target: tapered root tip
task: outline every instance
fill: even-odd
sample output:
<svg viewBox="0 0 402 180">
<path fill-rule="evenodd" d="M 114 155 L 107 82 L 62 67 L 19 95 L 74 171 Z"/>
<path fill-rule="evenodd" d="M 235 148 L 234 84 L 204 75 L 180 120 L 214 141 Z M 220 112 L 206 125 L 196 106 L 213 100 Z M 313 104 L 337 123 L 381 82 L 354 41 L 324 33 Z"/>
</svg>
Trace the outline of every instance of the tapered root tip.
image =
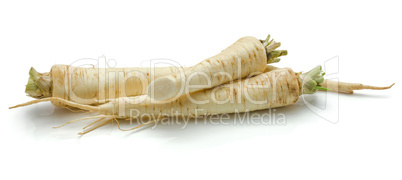
<svg viewBox="0 0 402 180">
<path fill-rule="evenodd" d="M 393 84 L 385 88 L 385 89 L 389 89 L 395 85 L 395 83 L 393 83 Z"/>
<path fill-rule="evenodd" d="M 9 109 L 12 109 L 20 107 L 26 106 L 40 102 L 41 101 L 38 101 L 34 100 L 34 102 L 30 101 L 31 102 L 24 103 L 9 107 Z"/>
<path fill-rule="evenodd" d="M 48 97 L 50 98 L 46 98 L 34 100 L 25 103 L 19 104 L 8 108 L 11 109 L 26 106 L 42 102 L 53 101 L 59 102 L 65 105 L 73 107 L 84 110 L 93 111 L 97 111 L 99 110 L 97 106 L 84 105 L 82 104 L 76 103 L 72 101 L 71 101 L 56 97 Z"/>
<path fill-rule="evenodd" d="M 50 98 L 46 98 L 34 100 L 24 103 L 9 107 L 9 109 L 13 109 L 16 108 L 30 105 L 35 104 L 41 102 L 45 102 L 53 100 L 57 100 L 60 98 L 51 97 Z"/>
<path fill-rule="evenodd" d="M 8 108 L 11 109 L 12 109 L 24 106 L 25 105 L 16 105 L 14 106 Z"/>
<path fill-rule="evenodd" d="M 395 85 L 395 83 L 394 83 L 389 86 L 381 87 L 373 86 L 363 85 L 363 89 L 379 90 L 382 90 L 389 89 Z"/>
</svg>

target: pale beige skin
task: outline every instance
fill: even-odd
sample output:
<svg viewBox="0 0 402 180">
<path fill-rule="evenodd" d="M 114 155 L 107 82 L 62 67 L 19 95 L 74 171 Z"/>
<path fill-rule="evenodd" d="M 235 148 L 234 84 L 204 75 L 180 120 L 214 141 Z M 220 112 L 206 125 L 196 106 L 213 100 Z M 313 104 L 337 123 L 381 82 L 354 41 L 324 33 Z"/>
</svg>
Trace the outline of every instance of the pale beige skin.
<svg viewBox="0 0 402 180">
<path fill-rule="evenodd" d="M 99 106 L 99 113 L 107 115 L 115 115 L 119 118 L 130 118 L 130 110 L 134 109 L 141 114 L 169 114 L 169 116 L 174 116 L 171 111 L 173 109 L 183 116 L 196 117 L 200 115 L 205 115 L 229 113 L 239 112 L 252 111 L 277 107 L 284 106 L 295 103 L 301 94 L 301 88 L 298 74 L 288 68 L 274 70 L 251 78 L 241 80 L 212 89 L 202 90 L 188 95 L 184 95 L 173 101 L 161 101 L 163 102 L 154 101 L 148 96 L 144 95 L 133 98 L 121 98 L 113 100 L 106 104 Z M 116 114 L 121 106 L 125 105 L 125 114 Z M 201 114 L 197 113 L 197 110 L 202 110 Z M 200 103 L 207 100 L 209 102 Z"/>
<path fill-rule="evenodd" d="M 299 73 L 295 73 L 289 68 L 278 69 L 274 67 L 270 67 L 271 71 L 246 79 L 239 80 L 232 83 L 223 85 L 216 89 L 210 89 L 198 91 L 191 94 L 191 98 L 196 101 L 210 100 L 205 104 L 199 104 L 193 103 L 188 96 L 185 95 L 173 101 L 165 102 L 157 102 L 145 95 L 133 97 L 121 97 L 116 99 L 112 99 L 107 103 L 97 106 L 85 105 L 64 99 L 55 97 L 43 98 L 9 108 L 14 108 L 47 101 L 57 102 L 64 105 L 94 112 L 99 112 L 100 115 L 84 118 L 67 122 L 65 125 L 70 123 L 87 119 L 101 118 L 85 127 L 94 126 L 80 134 L 81 135 L 91 131 L 107 123 L 117 119 L 131 119 L 130 112 L 135 109 L 140 115 L 149 114 L 159 115 L 168 117 L 177 115 L 172 113 L 172 109 L 177 110 L 179 116 L 197 117 L 198 116 L 259 110 L 289 105 L 295 103 L 302 93 L 302 88 Z M 158 120 L 154 120 L 131 129 L 130 130 L 137 128 Z"/>
<path fill-rule="evenodd" d="M 94 111 L 106 115 L 112 115 L 118 118 L 130 118 L 130 110 L 135 109 L 141 114 L 152 114 L 161 113 L 166 114 L 171 112 L 171 108 L 176 109 L 181 115 L 186 116 L 194 117 L 197 109 L 205 109 L 205 115 L 227 113 L 233 113 L 236 108 L 239 112 L 252 111 L 289 105 L 297 101 L 302 92 L 301 81 L 298 73 L 293 72 L 290 68 L 280 68 L 249 78 L 240 80 L 212 89 L 203 90 L 187 95 L 182 96 L 172 101 L 155 101 L 146 95 L 142 95 L 133 97 L 122 97 L 114 99 L 110 99 L 107 103 L 97 106 L 85 105 L 57 97 L 52 97 L 35 100 L 15 106 L 9 108 L 15 108 L 34 104 L 40 102 L 53 101 L 57 101 L 65 105 L 84 110 Z M 117 113 L 124 104 L 124 116 Z M 193 101 L 201 102 L 207 100 L 210 102 L 201 104 L 193 103 Z M 255 103 L 255 101 L 266 101 L 263 103 Z"/>
<path fill-rule="evenodd" d="M 182 115 L 194 117 L 197 113 L 197 109 L 207 108 L 205 112 L 199 115 L 238 112 L 250 111 L 288 105 L 297 101 L 300 87 L 293 82 L 294 88 L 290 88 L 287 83 L 285 87 L 279 86 L 281 91 L 286 90 L 283 92 L 276 92 L 280 81 L 287 79 L 299 82 L 292 70 L 288 69 L 287 71 L 282 72 L 282 70 L 274 66 L 266 65 L 264 73 L 251 78 L 233 82 L 232 84 L 227 84 L 222 86 L 216 90 L 204 90 L 191 94 L 192 100 L 202 100 L 211 96 L 212 92 L 216 95 L 214 98 L 219 101 L 232 100 L 225 103 L 221 103 L 215 104 L 214 100 L 206 104 L 197 106 L 184 96 L 174 101 L 166 102 L 161 102 L 155 103 L 145 95 L 133 97 L 122 97 L 115 99 L 111 99 L 105 104 L 97 106 L 86 105 L 71 101 L 58 97 L 49 97 L 35 100 L 15 106 L 9 108 L 14 108 L 33 104 L 41 102 L 50 101 L 54 104 L 64 107 L 73 107 L 78 109 L 87 110 L 91 112 L 98 112 L 102 115 L 88 117 L 70 121 L 60 127 L 70 123 L 83 120 L 101 118 L 83 127 L 88 129 L 78 135 L 83 135 L 117 118 L 124 119 L 130 118 L 130 110 L 137 109 L 139 113 L 152 113 L 169 112 L 172 108 L 179 109 Z M 253 105 L 250 101 L 244 100 L 247 92 L 252 100 L 268 99 L 266 103 Z M 151 123 L 152 121 L 138 126 L 129 130 L 135 129 Z M 293 98 L 288 97 L 284 98 L 279 96 L 286 96 L 290 91 Z M 121 107 L 123 107 L 124 116 L 118 113 Z M 130 102 L 127 106 L 123 106 L 126 102 Z M 248 83 L 248 87 L 243 85 Z M 274 78 L 279 75 L 282 77 Z M 259 85 L 268 85 L 262 87 Z M 93 104 L 99 104 L 98 101 Z"/>
<path fill-rule="evenodd" d="M 102 104 L 108 102 L 108 100 L 120 97 L 129 97 L 146 94 L 149 84 L 155 79 L 163 77 L 168 77 L 168 79 L 184 72 L 184 74 L 189 74 L 194 72 L 205 73 L 210 77 L 211 83 L 209 87 L 213 87 L 236 79 L 259 74 L 265 71 L 268 63 L 279 62 L 279 57 L 287 54 L 287 50 L 274 50 L 280 46 L 280 43 L 271 40 L 269 35 L 265 41 L 259 40 L 253 37 L 246 37 L 242 38 L 217 55 L 206 60 L 192 67 L 179 68 L 177 67 L 159 67 L 154 69 L 148 68 L 108 68 L 104 69 L 75 67 L 66 65 L 54 65 L 49 73 L 39 73 L 33 70 L 37 75 L 33 79 L 30 71 L 30 86 L 32 90 L 26 91 L 29 96 L 36 98 L 57 97 L 83 104 Z M 174 92 L 175 86 L 160 86 L 158 91 L 162 94 L 168 92 Z M 190 84 L 197 85 L 204 83 L 205 79 L 200 79 L 197 77 L 191 79 Z M 52 101 L 55 106 L 68 107 L 58 102 Z M 200 89 L 192 89 L 191 93 Z M 212 73 L 223 73 L 214 75 Z M 40 87 L 35 85 L 41 84 Z M 209 88 L 204 86 L 203 88 Z"/>
<path fill-rule="evenodd" d="M 92 104 L 103 103 L 107 101 L 107 99 L 112 99 L 120 97 L 128 97 L 146 94 L 146 89 L 150 82 L 155 78 L 163 77 L 176 72 L 179 71 L 179 67 L 156 67 L 155 69 L 147 68 L 108 68 L 104 69 L 92 68 L 82 68 L 65 65 L 54 65 L 51 69 L 50 75 L 52 80 L 51 87 L 52 90 L 51 97 L 57 97 L 83 104 Z M 53 102 L 54 105 L 64 107 L 64 105 L 57 102 Z M 190 69 L 187 67 L 182 69 L 185 70 Z"/>
<path fill-rule="evenodd" d="M 391 88 L 395 83 L 389 86 L 381 87 L 376 86 L 366 85 L 359 83 L 351 83 L 334 81 L 328 80 L 323 80 L 325 81 L 321 84 L 322 86 L 323 87 L 328 89 L 331 91 L 349 94 L 353 94 L 355 89 L 356 90 L 368 89 L 373 90 L 383 90 Z"/>
<path fill-rule="evenodd" d="M 376 89 L 380 90 L 392 87 L 392 85 L 387 87 L 379 87 L 369 86 L 353 83 L 338 83 L 334 81 L 325 81 L 321 85 L 311 77 L 316 77 L 320 78 L 323 74 L 318 71 L 314 75 L 308 72 L 303 74 L 297 73 L 288 68 L 278 68 L 271 66 L 267 66 L 266 72 L 250 78 L 244 79 L 213 88 L 192 93 L 190 96 L 185 95 L 171 101 L 156 101 L 145 95 L 133 97 L 122 97 L 109 100 L 109 102 L 98 106 L 85 105 L 57 97 L 51 97 L 32 101 L 11 107 L 9 109 L 24 106 L 41 102 L 50 101 L 59 103 L 64 106 L 68 106 L 92 112 L 98 112 L 100 115 L 88 117 L 70 121 L 60 127 L 73 122 L 89 119 L 98 119 L 83 128 L 92 127 L 79 134 L 82 135 L 114 120 L 118 123 L 117 119 L 126 119 L 133 118 L 131 113 L 134 109 L 137 115 L 141 115 L 148 114 L 158 118 L 165 116 L 183 116 L 194 117 L 208 115 L 239 112 L 252 111 L 289 105 L 296 102 L 301 94 L 308 93 L 314 93 L 317 89 L 310 86 L 305 86 L 316 82 L 317 86 L 321 86 L 325 88 L 333 88 L 331 91 L 348 92 L 359 89 Z M 132 130 L 154 122 L 160 119 L 153 119 L 153 120 L 127 130 Z M 195 101 L 202 101 L 209 100 L 209 102 L 202 104 L 192 103 Z M 311 75 L 308 82 L 302 78 Z M 126 130 L 119 127 L 120 130 Z M 316 69 L 315 67 L 311 72 Z"/>
<path fill-rule="evenodd" d="M 52 81 L 51 86 L 52 91 L 50 97 L 57 97 L 83 104 L 101 104 L 107 102 L 107 99 L 112 99 L 120 97 L 129 97 L 141 95 L 144 95 L 149 84 L 153 79 L 169 75 L 178 72 L 180 67 L 158 67 L 153 70 L 150 68 L 109 68 L 105 69 L 91 68 L 79 68 L 66 65 L 53 65 L 49 74 Z M 126 83 L 124 84 L 118 82 L 116 75 L 118 74 L 123 75 L 128 72 L 135 72 L 134 76 L 129 76 L 130 78 L 123 76 L 119 78 L 125 79 Z M 264 64 L 266 72 L 277 68 L 276 67 Z M 66 107 L 64 104 L 54 101 L 53 104 L 60 107 Z M 99 88 L 99 84 L 102 80 L 106 83 L 103 88 Z M 183 67 L 183 71 L 187 71 L 190 67 Z M 106 74 L 105 76 L 99 77 L 99 74 Z M 103 103 L 101 99 L 106 99 Z M 154 73 L 152 78 L 152 73 Z"/>
<path fill-rule="evenodd" d="M 247 77 L 252 73 L 256 73 L 256 74 L 264 72 L 267 61 L 267 56 L 264 44 L 259 40 L 251 36 L 247 36 L 240 39 L 217 55 L 209 58 L 190 68 L 183 74 L 175 73 L 168 76 L 159 78 L 152 82 L 147 89 L 147 95 L 156 100 L 165 100 L 201 90 L 210 88 L 241 78 Z M 206 86 L 196 87 L 186 90 L 187 84 L 194 85 L 204 85 Z"/>
<path fill-rule="evenodd" d="M 148 96 L 144 95 L 133 97 L 122 97 L 115 99 L 111 99 L 108 103 L 97 106 L 90 106 L 73 103 L 59 99 L 54 99 L 64 104 L 81 109 L 99 112 L 105 115 L 111 115 L 117 118 L 125 119 L 130 117 L 130 112 L 133 108 L 140 114 L 170 114 L 172 109 L 177 110 L 180 115 L 193 117 L 197 117 L 197 109 L 202 109 L 204 114 L 200 115 L 206 115 L 227 113 L 239 112 L 252 111 L 289 105 L 295 103 L 303 92 L 302 81 L 299 73 L 295 73 L 289 68 L 277 68 L 272 66 L 268 66 L 270 70 L 256 76 L 236 81 L 211 89 L 203 90 L 187 95 L 180 96 L 179 98 L 171 101 L 155 101 Z M 381 87 L 368 86 L 355 83 L 340 83 L 337 90 L 377 89 L 379 90 L 388 89 L 393 86 Z M 333 85 L 327 86 L 335 81 L 325 81 L 326 86 L 322 85 L 327 88 L 331 87 L 336 88 Z M 210 101 L 208 103 L 200 104 L 193 102 L 201 102 L 206 100 Z M 115 113 L 122 110 L 121 107 L 124 107 L 124 113 Z M 267 101 L 263 103 L 255 103 L 255 101 Z M 38 102 L 51 100 L 42 99 L 37 101 Z M 37 102 L 31 102 L 22 105 L 28 105 Z"/>
</svg>

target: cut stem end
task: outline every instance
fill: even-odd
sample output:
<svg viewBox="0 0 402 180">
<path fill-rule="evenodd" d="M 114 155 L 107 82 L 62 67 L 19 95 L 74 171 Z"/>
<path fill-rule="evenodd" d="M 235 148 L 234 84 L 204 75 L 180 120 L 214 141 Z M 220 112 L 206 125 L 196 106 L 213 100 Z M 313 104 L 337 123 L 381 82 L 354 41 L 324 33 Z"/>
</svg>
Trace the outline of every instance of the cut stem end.
<svg viewBox="0 0 402 180">
<path fill-rule="evenodd" d="M 264 45 L 266 51 L 267 59 L 267 64 L 272 63 L 279 62 L 280 59 L 279 58 L 280 56 L 284 56 L 288 54 L 287 50 L 275 50 L 280 47 L 281 43 L 280 42 L 276 42 L 272 39 L 270 39 L 270 35 L 269 34 L 265 40 L 260 40 L 263 45 Z"/>
<path fill-rule="evenodd" d="M 27 95 L 38 99 L 42 98 L 51 97 L 51 79 L 49 73 L 38 73 L 32 66 L 29 72 L 29 77 L 28 82 L 26 86 L 25 93 L 27 93 Z"/>
<path fill-rule="evenodd" d="M 316 92 L 318 90 L 327 90 L 325 91 L 331 90 L 321 86 L 321 82 L 322 84 L 324 81 L 324 77 L 322 77 L 326 74 L 322 71 L 322 67 L 320 66 L 318 66 L 309 71 L 300 75 L 301 82 L 302 86 L 302 94 L 312 94 Z"/>
</svg>

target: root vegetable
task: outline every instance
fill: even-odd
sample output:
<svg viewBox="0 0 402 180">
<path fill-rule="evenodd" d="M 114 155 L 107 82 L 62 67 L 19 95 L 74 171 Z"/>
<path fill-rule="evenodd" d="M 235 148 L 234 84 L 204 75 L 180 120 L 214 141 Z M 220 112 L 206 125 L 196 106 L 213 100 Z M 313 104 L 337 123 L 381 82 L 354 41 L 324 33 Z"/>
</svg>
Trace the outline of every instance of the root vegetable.
<svg viewBox="0 0 402 180">
<path fill-rule="evenodd" d="M 301 94 L 312 94 L 319 90 L 325 90 L 325 87 L 332 87 L 324 80 L 320 65 L 310 71 L 302 74 L 293 72 L 290 68 L 278 68 L 272 67 L 272 70 L 253 77 L 240 80 L 210 89 L 203 90 L 182 96 L 172 101 L 153 101 L 149 96 L 144 95 L 133 97 L 123 97 L 112 99 L 107 103 L 97 106 L 81 104 L 56 97 L 52 97 L 35 100 L 11 107 L 10 109 L 42 102 L 49 101 L 58 102 L 65 105 L 88 111 L 101 113 L 100 115 L 87 117 L 67 122 L 65 125 L 73 122 L 91 119 L 98 119 L 84 128 L 92 127 L 79 134 L 85 134 L 109 122 L 115 121 L 119 123 L 117 119 L 123 119 L 136 118 L 140 115 L 149 115 L 145 117 L 158 117 L 141 125 L 127 130 L 132 130 L 158 121 L 162 117 L 170 117 L 174 116 L 187 117 L 194 117 L 219 114 L 245 112 L 285 106 L 295 103 Z M 348 83 L 340 83 L 337 89 L 348 90 L 366 88 L 374 88 L 370 86 L 352 86 Z M 325 81 L 327 86 L 321 86 Z M 135 110 L 136 116 L 131 113 Z M 119 127 L 120 130 L 126 130 Z M 387 89 L 391 87 L 381 88 Z"/>
<path fill-rule="evenodd" d="M 103 120 L 98 120 L 99 123 L 92 125 L 97 128 L 99 124 L 105 124 L 106 121 L 111 121 L 115 119 L 125 119 L 132 118 L 132 110 L 141 115 L 150 114 L 165 117 L 170 117 L 178 114 L 181 116 L 195 117 L 205 115 L 252 111 L 289 105 L 295 103 L 302 93 L 312 93 L 316 91 L 315 87 L 304 87 L 304 85 L 316 80 L 309 77 L 321 77 L 321 67 L 314 68 L 314 74 L 305 74 L 301 75 L 288 68 L 278 69 L 263 73 L 254 77 L 240 80 L 211 89 L 204 90 L 184 95 L 173 101 L 160 102 L 155 102 L 149 96 L 144 95 L 133 97 L 122 97 L 108 101 L 110 102 L 97 106 L 87 105 L 81 104 L 56 97 L 52 97 L 35 100 L 12 107 L 13 108 L 29 105 L 41 102 L 50 101 L 57 102 L 69 106 L 102 114 L 97 116 L 88 117 L 68 122 L 69 123 L 89 119 L 106 118 Z M 310 78 L 308 81 L 303 81 L 301 77 Z M 85 132 L 93 130 L 91 129 Z"/>
<path fill-rule="evenodd" d="M 263 42 L 253 37 L 248 36 L 240 39 L 217 55 L 209 58 L 190 68 L 183 74 L 176 73 L 171 75 L 159 78 L 152 82 L 147 89 L 147 95 L 156 100 L 160 101 L 178 97 L 182 95 L 214 87 L 237 79 L 246 77 L 253 73 L 256 74 L 264 72 L 265 68 L 265 64 L 279 61 L 278 57 L 282 55 L 286 55 L 288 51 L 273 51 L 280 46 L 280 43 L 269 41 L 269 37 Z M 196 85 L 196 87 L 189 87 L 192 85 Z M 271 55 L 267 55 L 267 53 L 271 53 Z"/>
<path fill-rule="evenodd" d="M 128 97 L 146 94 L 148 85 L 155 79 L 174 74 L 178 74 L 181 70 L 177 67 L 159 67 L 155 69 L 147 68 L 108 68 L 104 69 L 75 67 L 66 65 L 54 65 L 49 73 L 38 73 L 35 69 L 31 68 L 30 75 L 26 89 L 26 93 L 30 96 L 38 99 L 50 97 L 57 97 L 76 102 L 80 104 L 91 104 L 93 105 L 106 103 L 110 99 L 121 97 Z M 213 84 L 219 84 L 238 77 L 244 77 L 252 73 L 256 74 L 264 72 L 267 63 L 279 62 L 279 57 L 287 54 L 287 50 L 274 50 L 280 46 L 280 43 L 269 40 L 269 35 L 266 40 L 258 40 L 252 37 L 246 37 L 242 38 L 216 56 L 211 58 L 223 63 L 209 66 L 209 68 L 213 68 L 213 72 L 224 72 L 228 71 L 227 67 L 231 67 L 229 72 L 234 70 L 231 64 L 234 63 L 241 66 L 241 74 L 235 74 L 230 78 L 224 77 L 217 81 L 213 78 Z M 203 71 L 201 63 L 193 67 L 187 67 L 182 70 L 185 72 Z M 240 57 L 241 64 L 223 59 Z M 65 107 L 64 105 L 56 101 L 52 101 L 53 105 Z"/>
<path fill-rule="evenodd" d="M 325 88 L 330 89 L 331 91 L 343 93 L 351 94 L 356 90 L 368 89 L 373 90 L 382 90 L 391 88 L 395 83 L 389 86 L 382 87 L 366 85 L 359 83 L 351 83 L 334 81 L 328 80 L 324 80 L 323 84 L 322 82 L 322 87 Z"/>
<path fill-rule="evenodd" d="M 169 75 L 178 71 L 180 67 L 156 67 L 155 69 L 147 68 L 88 68 L 76 67 L 65 65 L 54 65 L 49 73 L 37 73 L 32 67 L 30 71 L 30 78 L 27 86 L 26 87 L 26 93 L 32 97 L 39 99 L 49 97 L 57 97 L 83 104 L 97 104 L 107 102 L 107 99 L 112 99 L 120 97 L 127 97 L 145 94 L 147 86 L 152 80 L 151 72 L 155 78 Z M 64 107 L 64 105 L 57 102 L 53 102 L 54 105 Z M 182 70 L 187 70 L 187 67 Z"/>
<path fill-rule="evenodd" d="M 162 101 L 154 102 L 149 96 L 144 95 L 133 97 L 123 97 L 112 99 L 107 103 L 98 106 L 86 105 L 81 104 L 64 99 L 55 97 L 45 98 L 31 101 L 11 108 L 14 108 L 47 101 L 57 101 L 63 104 L 80 109 L 92 111 L 107 115 L 113 115 L 117 118 L 128 118 L 131 110 L 138 110 L 140 114 L 153 113 L 162 113 L 166 114 L 170 113 L 171 109 L 177 109 L 179 113 L 185 116 L 194 116 L 197 109 L 204 109 L 205 115 L 225 113 L 231 113 L 235 109 L 239 109 L 239 113 L 249 109 L 250 111 L 288 105 L 296 102 L 302 91 L 300 76 L 287 67 L 283 69 L 278 69 L 258 75 L 257 76 L 227 84 L 211 89 L 205 90 L 182 96 L 173 101 Z M 116 114 L 121 106 L 125 106 L 125 111 Z M 253 104 L 257 101 L 263 101 L 264 103 Z"/>
</svg>

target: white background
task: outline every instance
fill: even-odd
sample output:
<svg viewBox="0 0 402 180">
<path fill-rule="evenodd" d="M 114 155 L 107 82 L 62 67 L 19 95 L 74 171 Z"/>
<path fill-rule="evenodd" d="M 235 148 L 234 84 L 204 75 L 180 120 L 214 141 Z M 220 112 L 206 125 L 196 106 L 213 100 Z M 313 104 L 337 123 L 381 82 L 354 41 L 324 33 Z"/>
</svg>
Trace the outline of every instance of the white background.
<svg viewBox="0 0 402 180">
<path fill-rule="evenodd" d="M 194 179 L 209 178 L 322 179 L 401 179 L 402 145 L 402 122 L 400 117 L 401 85 L 400 77 L 402 30 L 400 19 L 402 15 L 398 1 L 357 2 L 353 1 L 246 1 L 202 1 L 198 2 L 180 1 L 113 2 L 91 1 L 70 1 L 63 3 L 52 1 L 9 1 L 0 3 L 0 20 L 1 95 L 1 131 L 0 166 L 2 179 L 38 178 L 43 179 L 82 179 L 165 178 Z M 339 106 L 328 105 L 324 112 L 336 115 L 339 109 L 339 122 L 335 124 L 322 119 L 306 107 L 302 100 L 291 106 L 276 109 L 276 113 L 285 113 L 287 122 L 286 126 L 252 125 L 234 125 L 190 124 L 182 130 L 180 125 L 164 126 L 132 132 L 121 132 L 114 126 L 108 125 L 81 137 L 76 135 L 86 123 L 70 125 L 59 129 L 51 129 L 80 115 L 44 103 L 19 109 L 7 110 L 9 106 L 31 100 L 24 92 L 30 66 L 41 72 L 48 72 L 53 64 L 69 64 L 80 58 L 96 58 L 104 54 L 108 59 L 115 59 L 118 66 L 139 66 L 142 61 L 157 58 L 172 58 L 187 67 L 221 51 L 239 38 L 248 35 L 263 39 L 269 32 L 281 45 L 290 52 L 277 66 L 290 67 L 297 71 L 305 71 L 335 56 L 339 56 L 339 72 L 336 76 L 342 81 L 355 82 L 382 86 L 397 83 L 392 89 L 384 91 L 363 90 L 351 95 L 339 95 Z M 325 92 L 307 97 L 320 103 L 325 97 Z M 337 98 L 336 94 L 329 94 L 330 98 Z"/>
</svg>

